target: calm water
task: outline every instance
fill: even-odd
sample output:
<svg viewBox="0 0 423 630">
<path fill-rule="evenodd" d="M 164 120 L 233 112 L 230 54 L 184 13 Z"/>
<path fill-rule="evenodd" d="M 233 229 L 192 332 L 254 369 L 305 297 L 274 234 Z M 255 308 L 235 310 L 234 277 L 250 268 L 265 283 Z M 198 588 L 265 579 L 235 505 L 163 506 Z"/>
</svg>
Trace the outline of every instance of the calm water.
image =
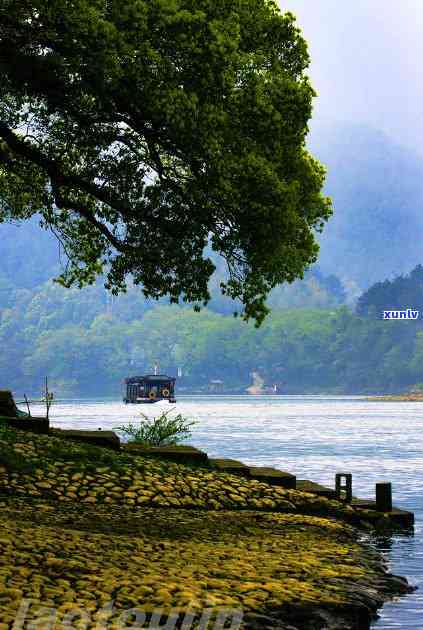
<svg viewBox="0 0 423 630">
<path fill-rule="evenodd" d="M 403 630 L 423 628 L 423 405 L 418 403 L 391 403 L 369 402 L 359 397 L 287 396 L 251 397 L 247 396 L 180 396 L 174 408 L 185 416 L 199 421 L 190 443 L 207 451 L 210 456 L 231 457 L 250 464 L 271 465 L 296 474 L 298 478 L 306 478 L 333 486 L 336 472 L 353 472 L 353 492 L 360 497 L 373 497 L 375 481 L 393 481 L 394 505 L 415 511 L 416 523 L 414 536 L 399 535 L 379 542 L 393 572 L 407 577 L 411 583 L 420 587 L 417 592 L 385 606 L 379 620 L 373 625 L 376 630 L 399 628 Z M 149 406 L 136 407 L 116 401 L 79 401 L 75 400 L 56 404 L 52 410 L 52 425 L 64 428 L 76 428 L 109 429 L 138 418 L 140 410 L 152 416 L 170 408 L 169 403 L 162 402 Z"/>
</svg>

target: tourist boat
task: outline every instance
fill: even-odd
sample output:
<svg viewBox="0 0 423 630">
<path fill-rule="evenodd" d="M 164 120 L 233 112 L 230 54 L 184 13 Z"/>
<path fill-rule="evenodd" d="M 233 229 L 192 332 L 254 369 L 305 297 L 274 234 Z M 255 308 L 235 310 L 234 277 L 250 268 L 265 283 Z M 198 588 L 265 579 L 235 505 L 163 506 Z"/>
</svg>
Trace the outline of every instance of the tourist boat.
<svg viewBox="0 0 423 630">
<path fill-rule="evenodd" d="M 159 374 L 146 374 L 148 375 L 130 377 L 125 379 L 126 391 L 123 399 L 126 404 L 130 403 L 135 404 L 152 404 L 163 400 L 167 400 L 171 403 L 176 403 L 175 394 L 175 378 Z"/>
</svg>

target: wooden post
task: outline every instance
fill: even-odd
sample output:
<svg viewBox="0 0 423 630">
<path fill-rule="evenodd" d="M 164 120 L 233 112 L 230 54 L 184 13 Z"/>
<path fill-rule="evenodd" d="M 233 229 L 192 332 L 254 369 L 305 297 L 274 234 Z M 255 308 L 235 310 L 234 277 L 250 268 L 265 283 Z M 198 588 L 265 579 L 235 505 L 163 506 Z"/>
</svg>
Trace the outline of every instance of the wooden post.
<svg viewBox="0 0 423 630">
<path fill-rule="evenodd" d="M 49 392 L 48 385 L 48 378 L 46 375 L 45 379 L 45 383 L 44 400 L 46 404 L 46 416 L 48 420 L 49 418 L 49 414 L 50 408 L 52 404 L 54 396 L 52 392 Z"/>
<path fill-rule="evenodd" d="M 392 512 L 392 484 L 389 482 L 382 482 L 380 483 L 376 483 L 376 507 L 377 511 L 384 512 Z"/>
<path fill-rule="evenodd" d="M 45 380 L 45 392 L 46 410 L 46 416 L 48 420 L 49 418 L 49 401 L 48 382 L 48 378 L 46 375 Z"/>
<path fill-rule="evenodd" d="M 24 396 L 25 402 L 28 410 L 28 414 L 31 418 L 31 413 L 29 405 L 29 402 L 25 393 Z"/>
<path fill-rule="evenodd" d="M 346 502 L 351 504 L 352 498 L 352 473 L 337 473 L 335 477 L 335 483 L 336 495 L 338 499 Z M 342 485 L 342 482 L 343 478 L 346 484 Z"/>
</svg>

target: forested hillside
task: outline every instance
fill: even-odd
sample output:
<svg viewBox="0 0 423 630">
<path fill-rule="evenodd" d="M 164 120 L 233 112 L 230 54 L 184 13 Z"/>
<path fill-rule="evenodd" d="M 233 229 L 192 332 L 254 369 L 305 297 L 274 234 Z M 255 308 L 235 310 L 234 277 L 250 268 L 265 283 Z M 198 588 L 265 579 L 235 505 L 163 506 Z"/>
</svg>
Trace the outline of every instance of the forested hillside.
<svg viewBox="0 0 423 630">
<path fill-rule="evenodd" d="M 25 289 L 18 292 L 15 307 L 2 310 L 0 329 L 0 380 L 2 386 L 29 393 L 39 392 L 44 376 L 49 374 L 51 386 L 58 396 L 120 394 L 120 382 L 125 376 L 150 370 L 157 361 L 162 371 L 177 375 L 178 367 L 182 374 L 178 381 L 179 390 L 209 391 L 211 380 L 222 380 L 225 391 L 243 391 L 251 383 L 251 372 L 258 372 L 267 386 L 278 385 L 282 392 L 368 392 L 395 391 L 422 381 L 423 337 L 419 323 L 412 321 L 382 321 L 376 317 L 358 317 L 346 307 L 331 309 L 274 310 L 259 330 L 239 319 L 205 310 L 196 314 L 192 309 L 162 305 L 147 310 L 131 293 L 120 302 L 107 301 L 103 289 L 93 288 L 78 293 L 47 284 L 34 298 Z"/>
<path fill-rule="evenodd" d="M 157 362 L 163 371 L 182 375 L 178 380 L 179 389 L 209 391 L 213 380 L 222 380 L 224 391 L 244 391 L 251 382 L 252 373 L 257 372 L 269 388 L 276 384 L 282 392 L 372 392 L 397 391 L 423 381 L 423 337 L 421 316 L 417 321 L 383 321 L 380 316 L 382 308 L 407 307 L 421 309 L 419 297 L 422 293 L 423 270 L 419 266 L 408 276 L 376 285 L 363 295 L 358 304 L 359 315 L 346 306 L 322 309 L 274 309 L 260 329 L 237 318 L 206 309 L 196 314 L 191 308 L 146 302 L 137 289 L 131 288 L 126 295 L 114 299 L 100 286 L 67 290 L 49 281 L 36 290 L 14 288 L 9 305 L 3 303 L 0 324 L 0 379 L 2 386 L 29 393 L 38 392 L 45 375 L 49 375 L 51 385 L 59 396 L 108 394 L 118 396 L 122 379 L 127 375 L 147 371 Z"/>
<path fill-rule="evenodd" d="M 400 275 L 394 279 L 376 283 L 361 295 L 357 303 L 356 310 L 357 314 L 372 317 L 378 316 L 382 319 L 384 310 L 401 310 L 409 308 L 421 311 L 423 308 L 423 266 L 419 265 L 407 275 Z M 419 317 L 419 324 L 423 326 L 423 318 Z"/>
</svg>

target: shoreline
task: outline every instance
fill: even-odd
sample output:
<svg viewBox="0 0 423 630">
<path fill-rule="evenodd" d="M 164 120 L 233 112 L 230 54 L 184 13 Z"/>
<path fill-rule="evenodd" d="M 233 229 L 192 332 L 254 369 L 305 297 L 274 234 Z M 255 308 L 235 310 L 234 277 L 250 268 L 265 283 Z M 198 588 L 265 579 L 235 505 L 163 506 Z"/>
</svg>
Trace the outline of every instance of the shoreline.
<svg viewBox="0 0 423 630">
<path fill-rule="evenodd" d="M 384 602 L 413 590 L 404 579 L 389 574 L 380 555 L 370 545 L 359 540 L 362 525 L 371 526 L 371 515 L 358 517 L 352 508 L 331 500 L 210 469 L 206 466 L 189 466 L 141 456 L 116 453 L 103 448 L 20 431 L 0 435 L 0 492 L 3 557 L 0 574 L 0 616 L 12 624 L 20 597 L 32 597 L 40 606 L 56 608 L 61 614 L 72 605 L 84 606 L 94 616 L 100 607 L 113 599 L 119 614 L 136 606 L 170 611 L 190 607 L 198 614 L 210 605 L 215 612 L 223 607 L 242 610 L 242 627 L 260 630 L 267 628 L 336 628 L 367 629 Z M 32 573 L 22 576 L 22 568 L 29 567 Z"/>
<path fill-rule="evenodd" d="M 392 394 L 376 396 L 368 397 L 366 399 L 367 401 L 386 402 L 423 402 L 423 394 L 417 394 L 410 393 L 406 394 Z"/>
</svg>

